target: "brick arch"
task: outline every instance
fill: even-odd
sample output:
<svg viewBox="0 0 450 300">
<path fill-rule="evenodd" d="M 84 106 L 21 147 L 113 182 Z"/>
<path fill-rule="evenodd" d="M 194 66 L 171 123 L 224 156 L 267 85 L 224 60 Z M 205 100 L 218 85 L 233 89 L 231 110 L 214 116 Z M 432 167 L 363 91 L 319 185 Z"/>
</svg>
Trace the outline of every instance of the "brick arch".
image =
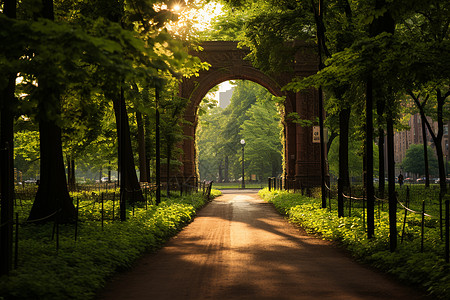
<svg viewBox="0 0 450 300">
<path fill-rule="evenodd" d="M 195 86 L 189 95 L 182 95 L 190 99 L 186 112 L 187 115 L 195 115 L 201 101 L 213 87 L 223 82 L 230 80 L 248 80 L 257 83 L 265 88 L 274 95 L 279 97 L 288 95 L 287 93 L 282 91 L 281 87 L 273 78 L 250 66 L 243 66 L 239 68 L 226 70 L 222 69 L 216 70 L 212 70 L 197 80 Z M 291 112 L 293 107 L 289 101 L 286 105 Z"/>
<path fill-rule="evenodd" d="M 182 146 L 183 150 L 182 166 L 180 176 L 186 181 L 194 182 L 197 178 L 195 135 L 197 123 L 197 110 L 201 101 L 211 88 L 222 82 L 230 80 L 249 80 L 259 84 L 264 87 L 275 96 L 285 96 L 285 109 L 286 115 L 291 112 L 296 112 L 303 118 L 312 120 L 318 116 L 318 102 L 317 91 L 313 90 L 301 93 L 295 93 L 282 91 L 282 87 L 288 83 L 296 76 L 303 77 L 317 72 L 317 59 L 311 47 L 305 44 L 301 46 L 291 72 L 287 72 L 269 75 L 254 67 L 245 57 L 250 51 L 238 48 L 236 42 L 222 42 L 206 42 L 202 44 L 203 51 L 190 53 L 197 56 L 203 61 L 210 63 L 210 69 L 200 72 L 198 76 L 183 80 L 180 86 L 180 96 L 189 100 L 184 117 L 190 124 L 184 126 L 184 134 L 192 138 L 185 139 Z M 285 151 L 284 155 L 285 165 L 285 176 L 290 180 L 296 179 L 297 186 L 320 186 L 320 145 L 312 143 L 312 127 L 302 127 L 288 119 L 284 119 Z"/>
</svg>

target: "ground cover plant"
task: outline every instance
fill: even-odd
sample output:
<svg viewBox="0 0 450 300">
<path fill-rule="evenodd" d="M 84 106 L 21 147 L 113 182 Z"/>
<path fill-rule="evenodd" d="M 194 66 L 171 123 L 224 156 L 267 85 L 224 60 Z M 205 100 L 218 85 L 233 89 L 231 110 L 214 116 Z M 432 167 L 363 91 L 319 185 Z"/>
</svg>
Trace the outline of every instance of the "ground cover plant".
<svg viewBox="0 0 450 300">
<path fill-rule="evenodd" d="M 32 204 L 30 200 L 21 199 L 21 206 L 16 209 L 20 214 L 18 266 L 11 274 L 0 278 L 0 299 L 91 299 L 94 295 L 115 272 L 129 268 L 136 259 L 145 252 L 158 250 L 166 241 L 194 218 L 196 211 L 208 201 L 201 192 L 181 197 L 174 195 L 157 206 L 150 203 L 129 208 L 126 222 L 118 221 L 118 217 L 112 220 L 113 200 L 104 200 L 103 207 L 105 214 L 101 223 L 101 203 L 93 196 L 80 200 L 79 222 L 76 230 L 74 224 L 59 224 L 58 229 L 58 236 L 56 236 L 53 222 L 42 224 L 28 224 L 24 221 Z M 220 191 L 212 190 L 212 197 L 219 195 Z M 119 213 L 116 207 L 115 214 Z M 75 230 L 77 235 L 75 240 Z"/>
<path fill-rule="evenodd" d="M 367 239 L 362 205 L 354 205 L 351 216 L 338 218 L 334 199 L 331 204 L 335 207 L 334 211 L 327 208 L 321 209 L 321 197 L 314 198 L 295 193 L 284 191 L 263 189 L 259 192 L 263 199 L 273 204 L 279 212 L 286 215 L 292 223 L 299 224 L 308 231 L 319 235 L 324 239 L 336 241 L 350 251 L 355 258 L 393 275 L 408 284 L 421 287 L 435 298 L 444 299 L 450 299 L 450 265 L 444 261 L 444 241 L 440 239 L 439 222 L 436 218 L 426 218 L 424 232 L 423 253 L 421 249 L 421 215 L 408 214 L 404 234 L 402 232 L 404 216 L 404 211 L 399 207 L 397 215 L 397 226 L 399 235 L 403 235 L 403 241 L 399 243 L 397 250 L 391 254 L 389 250 L 389 224 L 387 207 L 378 206 L 375 221 L 375 238 Z M 417 190 L 418 195 L 422 195 L 425 201 L 436 206 L 436 202 L 429 200 L 427 194 Z M 431 209 L 435 212 L 439 210 L 435 208 Z"/>
</svg>

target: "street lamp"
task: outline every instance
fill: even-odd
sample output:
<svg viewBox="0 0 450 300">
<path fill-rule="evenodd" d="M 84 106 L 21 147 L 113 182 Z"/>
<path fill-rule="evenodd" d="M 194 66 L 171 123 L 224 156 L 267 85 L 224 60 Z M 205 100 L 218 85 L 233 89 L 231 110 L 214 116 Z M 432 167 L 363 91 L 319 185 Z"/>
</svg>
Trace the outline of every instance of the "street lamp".
<svg viewBox="0 0 450 300">
<path fill-rule="evenodd" d="M 240 143 L 242 146 L 242 189 L 245 189 L 245 181 L 244 176 L 245 174 L 244 169 L 245 171 L 244 166 L 244 154 L 245 140 L 243 139 L 241 139 Z"/>
</svg>

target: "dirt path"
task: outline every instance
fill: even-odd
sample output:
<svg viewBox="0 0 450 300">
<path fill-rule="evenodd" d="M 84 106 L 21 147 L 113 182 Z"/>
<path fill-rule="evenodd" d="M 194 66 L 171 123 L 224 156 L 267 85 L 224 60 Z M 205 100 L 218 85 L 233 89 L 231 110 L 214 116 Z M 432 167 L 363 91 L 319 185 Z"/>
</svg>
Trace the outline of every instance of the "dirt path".
<svg viewBox="0 0 450 300">
<path fill-rule="evenodd" d="M 105 289 L 98 299 L 222 299 L 415 299 L 425 299 L 417 292 L 394 283 L 385 277 L 354 262 L 340 251 L 326 242 L 307 235 L 287 222 L 268 204 L 263 201 L 254 193 L 241 194 L 237 191 L 217 198 L 200 211 L 195 220 L 156 254 L 144 256 L 132 270 L 116 277 Z"/>
</svg>

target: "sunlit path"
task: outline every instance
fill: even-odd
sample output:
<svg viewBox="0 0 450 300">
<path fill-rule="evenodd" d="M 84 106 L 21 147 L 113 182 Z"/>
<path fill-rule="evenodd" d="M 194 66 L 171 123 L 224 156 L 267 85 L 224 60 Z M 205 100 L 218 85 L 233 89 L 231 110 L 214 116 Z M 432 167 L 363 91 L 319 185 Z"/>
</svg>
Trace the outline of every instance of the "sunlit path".
<svg viewBox="0 0 450 300">
<path fill-rule="evenodd" d="M 105 289 L 98 299 L 423 299 L 418 293 L 395 283 L 391 280 L 354 262 L 346 255 L 327 242 L 309 236 L 285 221 L 271 206 L 260 199 L 255 192 L 240 193 L 238 190 L 226 192 L 199 212 L 197 218 L 159 252 L 142 258 L 131 271 L 118 276 Z"/>
</svg>

